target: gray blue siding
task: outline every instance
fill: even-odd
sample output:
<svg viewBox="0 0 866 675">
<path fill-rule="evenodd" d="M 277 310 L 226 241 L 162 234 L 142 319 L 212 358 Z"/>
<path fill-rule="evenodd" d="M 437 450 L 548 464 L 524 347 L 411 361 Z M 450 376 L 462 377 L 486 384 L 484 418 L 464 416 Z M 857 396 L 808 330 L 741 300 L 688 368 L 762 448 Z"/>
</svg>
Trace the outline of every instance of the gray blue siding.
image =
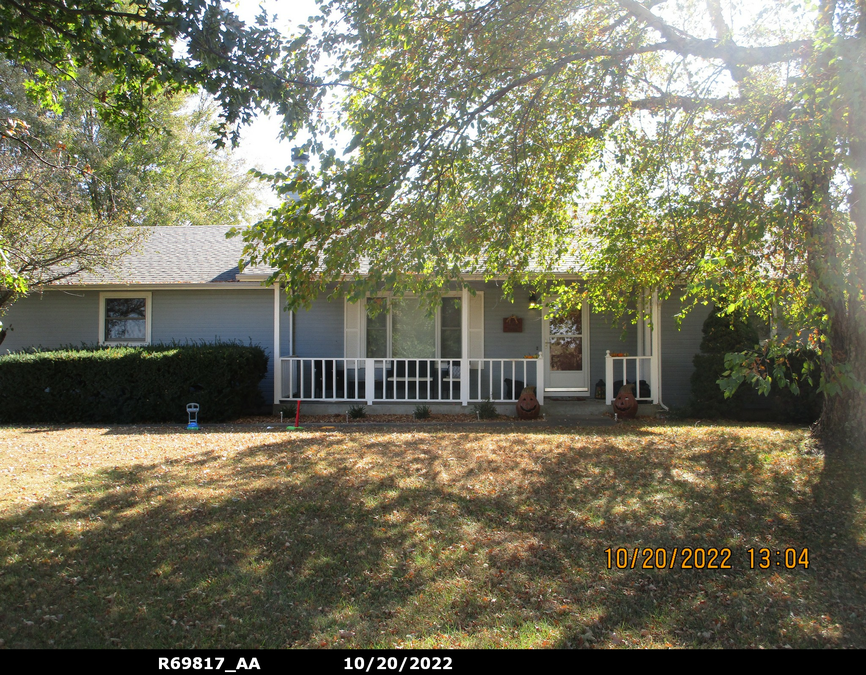
<svg viewBox="0 0 866 675">
<path fill-rule="evenodd" d="M 232 340 L 263 346 L 269 358 L 269 370 L 260 387 L 268 403 L 273 397 L 273 289 L 182 290 L 152 290 L 151 342 Z M 3 321 L 4 325 L 12 329 L 0 348 L 3 353 L 37 347 L 49 349 L 70 345 L 77 346 L 97 344 L 99 337 L 99 291 L 71 291 L 50 290 L 41 294 L 35 293 L 13 304 Z"/>
<path fill-rule="evenodd" d="M 261 387 L 266 399 L 271 402 L 273 387 L 273 332 L 274 300 L 273 289 L 178 289 L 152 291 L 152 338 L 153 342 L 233 340 L 261 345 L 270 357 L 269 372 Z M 30 296 L 13 305 L 2 321 L 11 329 L 0 350 L 4 352 L 33 347 L 54 348 L 65 345 L 95 344 L 98 340 L 99 291 L 52 290 Z M 538 351 L 542 346 L 542 311 L 530 307 L 528 289 L 518 289 L 512 302 L 504 299 L 499 284 L 476 282 L 472 287 L 484 293 L 484 357 L 514 359 Z M 679 327 L 675 319 L 682 306 L 677 296 L 662 302 L 661 322 L 663 402 L 670 406 L 684 406 L 689 400 L 693 355 L 699 351 L 702 324 L 710 310 L 702 305 L 688 314 Z M 306 357 L 344 357 L 344 301 L 319 298 L 309 309 L 296 312 L 294 318 L 294 355 Z M 637 326 L 614 321 L 610 315 L 590 311 L 589 396 L 593 395 L 596 381 L 605 377 L 605 351 L 637 353 Z M 290 356 L 290 314 L 280 312 L 281 356 Z M 503 333 L 503 319 L 515 314 L 523 319 L 523 333 Z"/>
<path fill-rule="evenodd" d="M 269 357 L 268 373 L 260 385 L 267 403 L 273 401 L 274 358 L 273 337 L 274 289 L 244 289 L 240 290 L 167 290 L 153 291 L 152 342 L 190 341 L 195 342 L 231 341 L 262 346 Z"/>
<path fill-rule="evenodd" d="M 4 326 L 11 329 L 0 347 L 0 353 L 13 352 L 35 347 L 49 349 L 67 346 L 93 345 L 98 341 L 99 321 L 99 293 L 94 291 L 47 291 L 43 293 L 35 293 L 13 304 L 2 320 Z"/>
<path fill-rule="evenodd" d="M 536 354 L 542 349 L 542 312 L 538 309 L 530 309 L 529 290 L 521 288 L 515 291 L 513 303 L 503 298 L 501 286 L 491 283 L 478 285 L 478 289 L 485 291 L 484 302 L 484 355 L 488 358 L 519 358 L 529 354 Z M 523 319 L 523 333 L 503 333 L 503 320 L 513 315 Z"/>
<path fill-rule="evenodd" d="M 281 355 L 285 356 L 342 358 L 344 354 L 344 299 L 330 301 L 321 296 L 314 301 L 309 309 L 295 312 L 294 319 L 294 355 L 289 352 L 289 312 L 282 312 L 281 321 Z"/>
<path fill-rule="evenodd" d="M 605 356 L 607 351 L 637 355 L 637 325 L 627 322 L 623 325 L 623 320 L 616 321 L 612 314 L 590 311 L 590 370 L 589 395 L 594 396 L 596 383 L 605 378 L 606 361 Z M 615 379 L 620 379 L 619 375 L 615 375 Z"/>
<path fill-rule="evenodd" d="M 689 400 L 691 388 L 690 379 L 694 370 L 693 356 L 699 352 L 703 324 L 712 309 L 707 306 L 698 306 L 685 316 L 679 327 L 676 318 L 683 307 L 678 295 L 674 295 L 661 303 L 662 380 L 663 402 L 669 406 L 685 406 Z"/>
</svg>

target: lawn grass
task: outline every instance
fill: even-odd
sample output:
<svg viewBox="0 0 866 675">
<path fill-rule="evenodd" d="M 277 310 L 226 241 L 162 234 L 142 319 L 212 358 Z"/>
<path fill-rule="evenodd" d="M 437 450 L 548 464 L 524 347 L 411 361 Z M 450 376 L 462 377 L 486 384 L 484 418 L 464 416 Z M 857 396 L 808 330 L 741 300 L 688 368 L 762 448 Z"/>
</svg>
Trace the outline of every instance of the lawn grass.
<svg viewBox="0 0 866 675">
<path fill-rule="evenodd" d="M 288 647 L 614 647 L 866 647 L 866 473 L 861 465 L 832 462 L 808 451 L 806 431 L 790 427 L 681 425 L 641 422 L 613 428 L 344 429 L 295 432 L 220 426 L 192 433 L 167 427 L 57 428 L 0 428 L 0 646 L 85 648 Z M 729 547 L 731 570 L 608 569 L 606 550 L 644 548 Z M 748 547 L 809 550 L 809 569 L 749 569 Z"/>
</svg>

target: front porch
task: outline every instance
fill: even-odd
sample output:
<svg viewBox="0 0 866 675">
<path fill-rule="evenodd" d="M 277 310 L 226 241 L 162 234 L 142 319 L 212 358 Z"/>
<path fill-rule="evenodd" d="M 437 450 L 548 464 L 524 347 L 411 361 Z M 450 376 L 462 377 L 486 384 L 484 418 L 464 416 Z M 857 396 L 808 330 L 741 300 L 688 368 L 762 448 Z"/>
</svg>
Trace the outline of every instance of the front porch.
<svg viewBox="0 0 866 675">
<path fill-rule="evenodd" d="M 434 318 L 425 318 L 410 299 L 369 298 L 355 303 L 319 303 L 308 313 L 288 315 L 288 321 L 278 322 L 279 300 L 275 300 L 275 328 L 287 327 L 288 356 L 275 355 L 274 406 L 297 402 L 346 409 L 346 404 L 365 405 L 377 412 L 409 412 L 422 403 L 438 410 L 465 411 L 466 406 L 488 400 L 512 411 L 524 387 L 534 387 L 540 404 L 557 403 L 588 411 L 592 400 L 607 408 L 623 385 L 631 383 L 641 404 L 661 404 L 661 369 L 660 308 L 657 294 L 647 294 L 643 300 L 648 311 L 626 331 L 611 326 L 611 319 L 584 307 L 563 317 L 547 316 L 530 295 L 503 302 L 494 296 L 489 285 L 451 294 Z M 320 337 L 315 341 L 306 326 L 310 326 Z M 379 309 L 370 313 L 374 299 Z"/>
<path fill-rule="evenodd" d="M 357 402 L 371 406 L 377 404 L 398 404 L 451 403 L 463 406 L 487 400 L 497 403 L 516 402 L 525 386 L 535 386 L 541 404 L 544 400 L 544 362 L 542 358 L 504 359 L 416 359 L 404 358 L 380 359 L 319 358 L 291 357 L 282 359 L 278 375 L 281 389 L 280 401 L 337 402 Z"/>
<path fill-rule="evenodd" d="M 390 406 L 388 412 L 396 412 L 410 404 L 448 404 L 462 407 L 488 400 L 500 404 L 515 403 L 526 385 L 535 387 L 539 403 L 561 408 L 567 403 L 598 401 L 608 407 L 623 384 L 633 384 L 636 398 L 642 403 L 660 404 L 660 359 L 653 356 L 613 356 L 608 349 L 605 356 L 604 392 L 574 392 L 550 391 L 545 389 L 545 362 L 544 357 L 517 359 L 365 359 L 288 357 L 280 359 L 280 367 L 277 372 L 280 404 L 296 401 L 316 403 L 353 403 L 371 406 Z M 575 409 L 590 409 L 589 404 Z"/>
</svg>

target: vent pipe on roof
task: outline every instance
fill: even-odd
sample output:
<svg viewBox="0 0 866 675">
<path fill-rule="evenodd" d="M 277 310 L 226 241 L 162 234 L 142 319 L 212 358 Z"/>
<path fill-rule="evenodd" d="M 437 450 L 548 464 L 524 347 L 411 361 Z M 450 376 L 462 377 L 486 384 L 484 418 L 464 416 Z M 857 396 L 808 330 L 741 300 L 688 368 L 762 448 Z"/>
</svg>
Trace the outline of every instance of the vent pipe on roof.
<svg viewBox="0 0 866 675">
<path fill-rule="evenodd" d="M 306 167 L 309 163 L 310 159 L 308 154 L 299 148 L 292 149 L 292 162 L 294 166 L 302 166 Z"/>
<path fill-rule="evenodd" d="M 292 151 L 292 162 L 295 167 L 305 168 L 309 163 L 309 155 L 300 148 L 294 148 Z M 296 202 L 300 201 L 300 197 L 298 193 L 294 192 L 289 193 L 289 198 Z"/>
</svg>

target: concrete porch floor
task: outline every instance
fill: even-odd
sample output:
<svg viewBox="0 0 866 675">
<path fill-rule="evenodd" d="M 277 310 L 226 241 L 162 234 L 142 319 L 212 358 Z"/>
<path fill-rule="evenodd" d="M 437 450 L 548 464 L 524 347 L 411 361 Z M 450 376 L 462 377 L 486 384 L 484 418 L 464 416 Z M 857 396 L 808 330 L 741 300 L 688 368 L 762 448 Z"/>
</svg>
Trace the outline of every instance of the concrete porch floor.
<svg viewBox="0 0 866 675">
<path fill-rule="evenodd" d="M 551 400 L 547 398 L 542 408 L 542 413 L 547 421 L 555 423 L 576 423 L 582 420 L 613 420 L 604 414 L 612 412 L 612 407 L 603 401 L 594 399 L 578 400 Z M 354 405 L 364 405 L 364 402 L 301 402 L 301 413 L 309 415 L 324 414 L 342 414 Z M 411 414 L 417 404 L 411 401 L 403 403 L 378 403 L 367 407 L 367 414 L 373 416 L 380 414 Z M 421 403 L 429 406 L 432 413 L 449 414 L 472 413 L 472 403 L 465 407 L 458 403 Z M 647 403 L 640 403 L 638 411 L 638 417 L 653 417 L 661 410 L 660 406 Z M 515 403 L 496 403 L 498 413 L 511 416 L 515 416 Z M 294 401 L 286 401 L 284 405 L 294 411 Z M 275 407 L 278 413 L 280 407 Z"/>
<path fill-rule="evenodd" d="M 605 417 L 605 413 L 612 413 L 612 406 L 601 400 L 589 399 L 581 401 L 553 400 L 547 399 L 542 408 L 543 412 L 547 420 L 554 422 L 562 422 L 577 421 L 583 419 Z M 648 403 L 640 403 L 638 410 L 638 417 L 653 417 L 661 410 L 660 406 Z"/>
</svg>

